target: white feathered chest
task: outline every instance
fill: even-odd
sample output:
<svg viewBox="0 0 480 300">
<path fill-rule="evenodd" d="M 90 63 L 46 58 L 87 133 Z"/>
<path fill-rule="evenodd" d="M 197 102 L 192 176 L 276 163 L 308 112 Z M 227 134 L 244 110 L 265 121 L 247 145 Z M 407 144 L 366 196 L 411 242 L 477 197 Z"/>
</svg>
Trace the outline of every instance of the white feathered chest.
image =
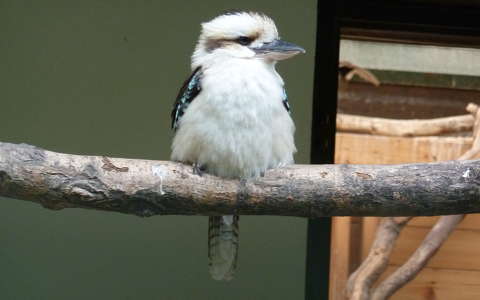
<svg viewBox="0 0 480 300">
<path fill-rule="evenodd" d="M 296 151 L 294 143 L 294 124 L 288 112 L 282 80 L 274 68 L 273 64 L 267 64 L 263 60 L 231 58 L 221 61 L 217 60 L 214 64 L 202 66 L 199 72 L 199 93 L 188 105 L 177 125 L 177 129 L 172 146 L 172 160 L 195 163 L 204 168 L 207 172 L 218 176 L 232 178 L 245 178 L 258 176 L 268 169 L 287 164 L 293 163 L 293 155 Z"/>
</svg>

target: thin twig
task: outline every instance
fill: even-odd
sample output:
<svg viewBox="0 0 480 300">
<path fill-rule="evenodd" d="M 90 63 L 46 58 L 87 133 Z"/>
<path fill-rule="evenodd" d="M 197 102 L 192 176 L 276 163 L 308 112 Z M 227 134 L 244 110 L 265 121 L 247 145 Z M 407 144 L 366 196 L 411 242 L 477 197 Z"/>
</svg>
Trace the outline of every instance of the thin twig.
<svg viewBox="0 0 480 300">
<path fill-rule="evenodd" d="M 409 282 L 425 267 L 428 262 L 434 255 L 455 229 L 458 224 L 462 221 L 465 215 L 453 215 L 449 216 L 442 216 L 436 223 L 425 238 L 420 245 L 407 261 L 385 280 L 381 282 L 378 286 L 372 293 L 371 300 L 382 300 L 387 299 L 399 289 Z"/>
<path fill-rule="evenodd" d="M 342 79 L 343 78 L 347 82 L 352 80 L 355 74 L 361 78 L 367 82 L 368 82 L 376 86 L 380 86 L 380 82 L 376 76 L 369 71 L 354 64 L 348 61 L 340 61 L 339 64 L 339 73 Z"/>
<path fill-rule="evenodd" d="M 410 221 L 412 217 L 391 217 L 387 218 L 384 218 L 378 227 L 377 230 L 375 239 L 367 257 L 360 266 L 350 277 L 347 283 L 347 288 L 346 292 L 348 299 L 355 300 L 368 300 L 370 296 L 370 289 L 371 287 L 388 266 L 388 259 L 393 249 L 398 236 L 405 225 Z"/>
</svg>

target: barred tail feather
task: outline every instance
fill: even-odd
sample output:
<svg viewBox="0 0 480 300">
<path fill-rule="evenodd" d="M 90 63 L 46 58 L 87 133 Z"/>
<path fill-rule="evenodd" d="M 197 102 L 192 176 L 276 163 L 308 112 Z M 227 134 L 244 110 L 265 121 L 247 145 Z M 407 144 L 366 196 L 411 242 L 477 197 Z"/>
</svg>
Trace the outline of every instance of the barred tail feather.
<svg viewBox="0 0 480 300">
<path fill-rule="evenodd" d="M 217 216 L 209 217 L 208 246 L 209 270 L 213 279 L 218 280 L 224 280 L 228 281 L 232 279 L 236 269 L 239 243 L 239 227 L 238 223 L 239 219 L 239 215 L 230 215 L 226 216 Z"/>
</svg>

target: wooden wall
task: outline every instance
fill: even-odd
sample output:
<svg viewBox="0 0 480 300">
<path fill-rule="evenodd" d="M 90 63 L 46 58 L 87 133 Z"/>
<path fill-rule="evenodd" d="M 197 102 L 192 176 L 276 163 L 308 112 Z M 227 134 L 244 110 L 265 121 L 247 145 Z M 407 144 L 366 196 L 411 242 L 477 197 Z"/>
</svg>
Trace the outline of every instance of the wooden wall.
<svg viewBox="0 0 480 300">
<path fill-rule="evenodd" d="M 468 215 L 422 272 L 411 282 L 396 293 L 391 299 L 425 300 L 450 299 L 461 300 L 480 299 L 480 215 Z M 339 112 L 369 116 L 403 119 L 420 118 L 432 118 L 466 114 L 464 108 L 468 102 L 480 103 L 480 91 L 474 91 L 421 87 L 386 85 L 376 88 L 360 83 L 341 83 L 339 90 Z M 339 132 L 336 139 L 336 163 L 363 164 L 388 164 L 438 161 L 456 159 L 471 147 L 472 139 L 468 133 L 458 136 L 404 137 L 390 137 Z M 331 300 L 345 300 L 344 290 L 348 275 L 356 269 L 369 250 L 380 218 L 374 217 L 336 217 L 333 221 L 331 268 L 330 280 Z M 392 254 L 388 269 L 383 278 L 392 272 L 409 257 L 420 243 L 434 223 L 437 217 L 420 217 L 412 220 L 403 231 Z"/>
<path fill-rule="evenodd" d="M 396 300 L 405 299 L 419 300 L 450 299 L 467 300 L 480 298 L 480 215 L 469 215 L 461 224 L 417 278 L 395 294 L 392 299 Z M 388 137 L 359 134 L 343 133 L 339 132 L 337 136 L 336 145 L 336 163 L 373 164 L 387 164 L 436 161 L 454 159 L 470 148 L 471 142 L 471 137 Z M 368 252 L 374 237 L 375 231 L 380 219 L 376 217 L 359 218 L 347 217 L 336 217 L 333 222 L 332 250 L 331 289 L 331 298 L 336 300 L 345 299 L 343 291 L 349 274 L 353 272 Z M 433 225 L 437 217 L 419 217 L 410 222 L 402 232 L 391 258 L 388 269 L 383 277 L 393 272 L 397 266 L 403 263 L 416 248 Z"/>
</svg>

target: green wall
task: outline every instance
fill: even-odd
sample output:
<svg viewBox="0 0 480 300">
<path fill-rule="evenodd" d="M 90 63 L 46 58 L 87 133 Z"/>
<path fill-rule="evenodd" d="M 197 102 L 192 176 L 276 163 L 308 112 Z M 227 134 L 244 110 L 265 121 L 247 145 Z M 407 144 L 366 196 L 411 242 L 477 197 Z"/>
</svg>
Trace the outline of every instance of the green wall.
<svg viewBox="0 0 480 300">
<path fill-rule="evenodd" d="M 199 24 L 230 8 L 262 11 L 274 18 L 283 37 L 304 47 L 308 53 L 279 64 L 278 68 L 285 81 L 297 128 L 296 141 L 299 151 L 296 160 L 300 163 L 308 163 L 315 27 L 315 1 L 198 1 L 189 3 L 177 1 L 0 1 L 0 141 L 32 144 L 51 150 L 71 153 L 165 160 L 169 158 L 171 136 L 169 113 L 178 89 L 189 72 L 190 56 L 199 33 Z M 121 214 L 75 209 L 49 211 L 36 204 L 0 197 L 0 299 L 298 299 L 303 298 L 306 221 L 298 218 L 278 217 L 242 217 L 239 270 L 235 280 L 227 284 L 210 280 L 207 268 L 207 218 L 180 216 L 141 218 Z"/>
</svg>

